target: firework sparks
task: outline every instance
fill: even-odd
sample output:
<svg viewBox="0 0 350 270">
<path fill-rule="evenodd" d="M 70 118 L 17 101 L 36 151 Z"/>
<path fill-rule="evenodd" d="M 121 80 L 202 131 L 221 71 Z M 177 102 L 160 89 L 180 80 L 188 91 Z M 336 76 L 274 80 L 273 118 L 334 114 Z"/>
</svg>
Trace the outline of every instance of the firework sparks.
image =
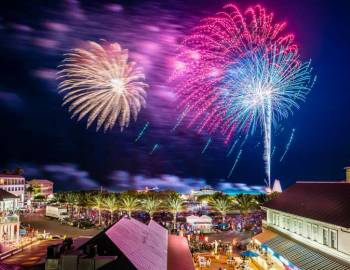
<svg viewBox="0 0 350 270">
<path fill-rule="evenodd" d="M 227 177 L 228 178 L 230 178 L 237 164 L 240 159 L 242 153 L 242 149 L 240 149 L 238 154 L 232 167 Z"/>
<path fill-rule="evenodd" d="M 186 108 L 181 114 L 178 118 L 176 123 L 174 127 L 172 128 L 171 132 L 174 132 L 182 122 L 186 115 L 188 111 L 188 107 L 186 107 Z"/>
<path fill-rule="evenodd" d="M 246 131 L 254 132 L 257 127 L 262 127 L 264 136 L 264 153 L 265 171 L 268 183 L 270 184 L 271 150 L 271 132 L 272 124 L 276 123 L 280 120 L 288 117 L 292 112 L 294 108 L 299 108 L 298 102 L 304 101 L 313 84 L 310 62 L 301 63 L 296 52 L 291 51 L 287 53 L 284 49 L 275 47 L 267 54 L 264 52 L 256 52 L 251 55 L 241 60 L 230 68 L 225 78 L 226 86 L 221 97 L 218 101 L 222 110 L 226 110 L 224 121 L 226 128 L 226 134 L 230 137 L 230 131 L 234 128 L 238 131 Z"/>
<path fill-rule="evenodd" d="M 176 69 L 174 76 L 177 83 L 177 92 L 180 108 L 189 107 L 189 113 L 195 115 L 189 124 L 199 123 L 199 131 L 205 130 L 212 134 L 218 130 L 224 134 L 227 144 L 237 132 L 253 133 L 257 127 L 261 127 L 264 135 L 264 158 L 266 178 L 269 186 L 271 185 L 271 134 L 272 124 L 288 116 L 294 108 L 298 108 L 298 102 L 303 101 L 313 85 L 310 62 L 304 63 L 299 59 L 298 48 L 294 41 L 294 35 L 283 33 L 287 23 L 274 23 L 273 15 L 260 6 L 249 8 L 243 15 L 235 5 L 226 5 L 223 11 L 210 18 L 203 20 L 202 24 L 194 29 L 193 33 L 184 40 L 182 50 L 176 61 L 181 64 L 181 69 Z"/>
<path fill-rule="evenodd" d="M 271 154 L 271 159 L 272 159 L 276 151 L 276 146 L 274 146 Z"/>
<path fill-rule="evenodd" d="M 149 125 L 149 122 L 147 122 L 140 132 L 135 140 L 135 142 L 136 142 L 142 138 L 145 132 Z"/>
<path fill-rule="evenodd" d="M 150 153 L 148 154 L 151 155 L 159 148 L 159 144 L 155 144 L 152 149 Z"/>
<path fill-rule="evenodd" d="M 226 156 L 227 157 L 229 157 L 232 153 L 234 149 L 241 137 L 240 135 L 239 138 L 236 140 L 234 142 L 228 152 Z"/>
<path fill-rule="evenodd" d="M 212 140 L 213 139 L 209 138 L 201 153 L 202 154 L 204 154 L 210 144 Z"/>
<path fill-rule="evenodd" d="M 128 126 L 131 117 L 136 121 L 137 116 L 141 109 L 146 103 L 145 99 L 147 86 L 144 82 L 145 77 L 141 68 L 134 63 L 128 60 L 128 50 L 124 49 L 117 43 L 102 46 L 94 42 L 88 42 L 88 49 L 83 49 L 77 48 L 68 53 L 60 68 L 59 77 L 62 81 L 59 85 L 60 93 L 64 94 L 64 100 L 63 105 L 69 105 L 69 111 L 72 112 L 72 118 L 77 117 L 78 121 L 87 116 L 87 127 L 90 127 L 96 119 L 96 128 L 97 132 L 102 126 L 105 131 L 112 129 L 118 120 L 121 130 Z"/>
<path fill-rule="evenodd" d="M 294 128 L 293 128 L 288 142 L 285 148 L 285 150 L 280 159 L 280 162 L 282 162 L 289 149 L 292 142 L 294 138 L 295 130 Z"/>
</svg>

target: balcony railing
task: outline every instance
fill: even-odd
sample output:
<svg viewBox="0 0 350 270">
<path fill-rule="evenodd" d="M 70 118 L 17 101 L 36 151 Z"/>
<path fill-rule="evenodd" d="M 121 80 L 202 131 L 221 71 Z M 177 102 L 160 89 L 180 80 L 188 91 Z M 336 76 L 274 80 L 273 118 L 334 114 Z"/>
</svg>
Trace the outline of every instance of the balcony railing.
<svg viewBox="0 0 350 270">
<path fill-rule="evenodd" d="M 18 223 L 19 221 L 19 217 L 17 215 L 14 215 L 10 216 L 0 217 L 0 224 L 13 223 Z"/>
</svg>

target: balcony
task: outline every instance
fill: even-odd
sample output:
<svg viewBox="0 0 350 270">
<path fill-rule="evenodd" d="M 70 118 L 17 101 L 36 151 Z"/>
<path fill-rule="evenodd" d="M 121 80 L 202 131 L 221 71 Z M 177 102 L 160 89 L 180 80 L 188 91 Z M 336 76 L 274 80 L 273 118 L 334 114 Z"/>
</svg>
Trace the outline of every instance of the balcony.
<svg viewBox="0 0 350 270">
<path fill-rule="evenodd" d="M 11 215 L 11 216 L 0 217 L 0 224 L 18 223 L 19 223 L 19 216 L 15 215 Z"/>
</svg>

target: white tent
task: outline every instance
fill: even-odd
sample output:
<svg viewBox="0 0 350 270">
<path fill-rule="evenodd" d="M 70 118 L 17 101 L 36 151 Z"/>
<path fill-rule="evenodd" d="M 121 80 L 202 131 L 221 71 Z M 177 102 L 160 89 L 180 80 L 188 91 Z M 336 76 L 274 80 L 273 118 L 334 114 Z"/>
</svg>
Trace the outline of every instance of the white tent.
<svg viewBox="0 0 350 270">
<path fill-rule="evenodd" d="M 203 232 L 208 232 L 211 230 L 212 226 L 212 218 L 206 215 L 198 216 L 191 215 L 186 218 L 186 222 L 191 226 L 193 230 L 199 230 Z"/>
</svg>

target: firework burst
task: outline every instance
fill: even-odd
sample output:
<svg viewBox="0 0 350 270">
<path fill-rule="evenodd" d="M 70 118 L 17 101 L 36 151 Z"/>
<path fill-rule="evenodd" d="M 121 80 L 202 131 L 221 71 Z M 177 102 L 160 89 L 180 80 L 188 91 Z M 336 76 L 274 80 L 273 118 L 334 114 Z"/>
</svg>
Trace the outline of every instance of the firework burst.
<svg viewBox="0 0 350 270">
<path fill-rule="evenodd" d="M 96 131 L 103 127 L 104 131 L 112 129 L 118 120 L 121 130 L 129 125 L 131 117 L 136 121 L 137 116 L 141 109 L 146 103 L 145 99 L 147 86 L 144 81 L 145 77 L 142 69 L 128 59 L 128 50 L 124 49 L 117 43 L 102 46 L 94 42 L 88 42 L 88 49 L 74 49 L 66 55 L 62 65 L 60 65 L 59 80 L 62 80 L 59 85 L 60 93 L 64 94 L 63 101 L 63 105 L 69 105 L 68 109 L 72 114 L 72 118 L 76 117 L 78 121 L 87 116 L 87 127 L 90 127 L 96 120 Z"/>
<path fill-rule="evenodd" d="M 267 181 L 270 186 L 271 130 L 272 123 L 288 116 L 294 108 L 298 108 L 298 102 L 303 101 L 306 95 L 312 86 L 310 63 L 302 63 L 298 53 L 298 47 L 294 41 L 294 35 L 285 33 L 286 23 L 274 23 L 273 15 L 260 6 L 249 8 L 243 13 L 235 6 L 230 4 L 225 6 L 223 11 L 204 20 L 184 41 L 176 61 L 173 79 L 176 83 L 176 88 L 180 110 L 186 109 L 192 118 L 187 126 L 197 128 L 199 132 L 205 130 L 210 133 L 218 131 L 223 133 L 227 144 L 237 132 L 254 132 L 258 126 L 262 128 L 264 135 L 264 156 Z"/>
</svg>

